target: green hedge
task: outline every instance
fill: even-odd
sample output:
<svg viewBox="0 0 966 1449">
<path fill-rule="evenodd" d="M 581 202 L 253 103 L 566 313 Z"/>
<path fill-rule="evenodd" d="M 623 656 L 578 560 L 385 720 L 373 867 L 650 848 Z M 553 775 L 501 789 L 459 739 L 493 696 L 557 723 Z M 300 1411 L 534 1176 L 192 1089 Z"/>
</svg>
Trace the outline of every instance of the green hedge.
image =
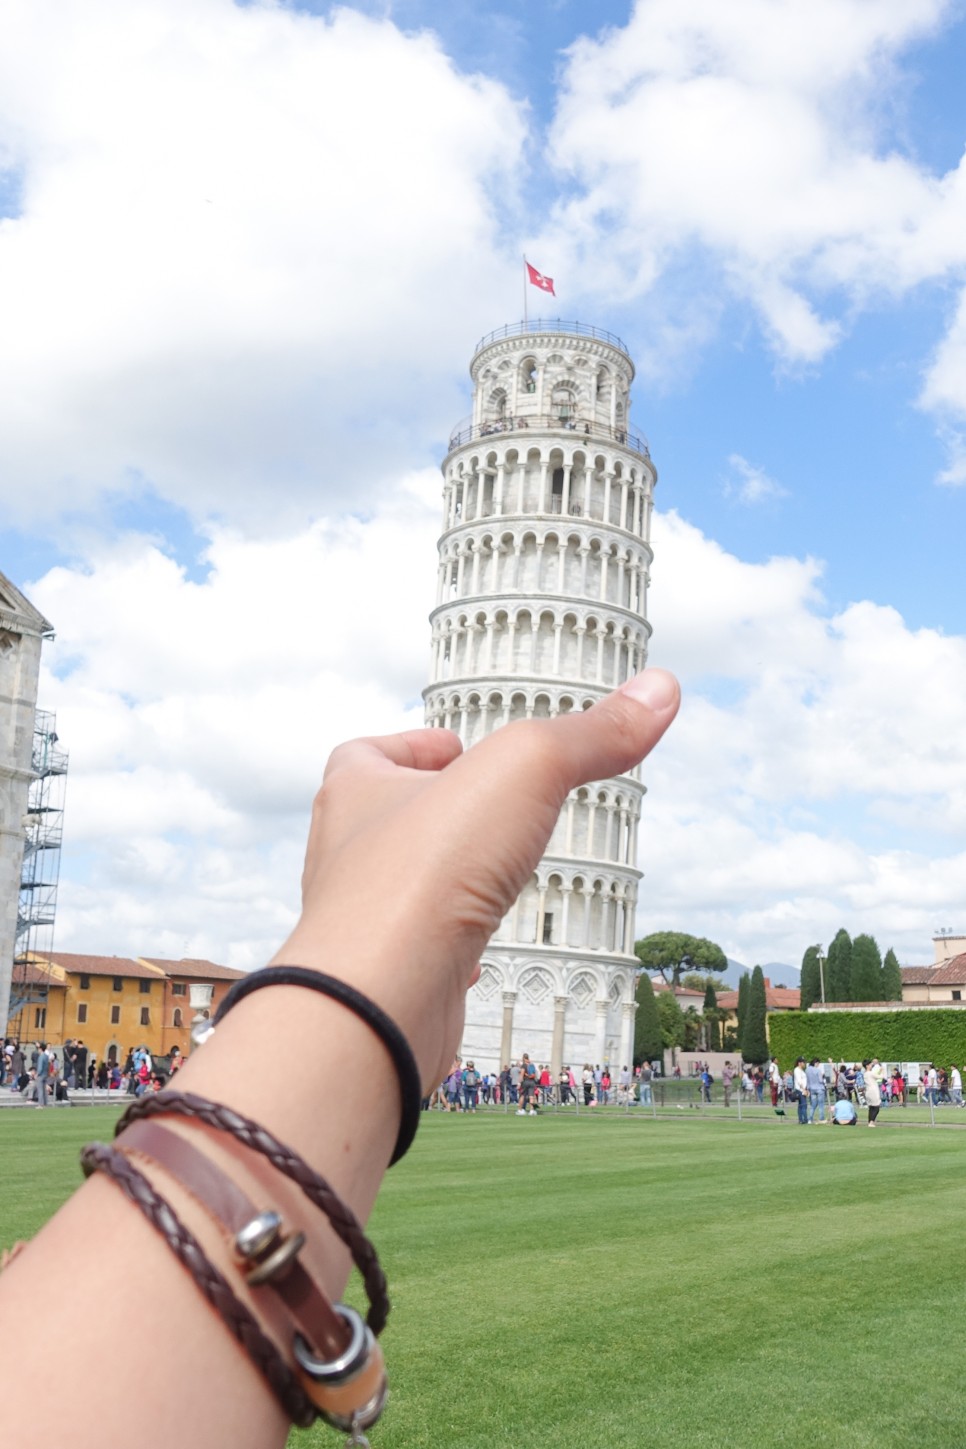
<svg viewBox="0 0 966 1449">
<path fill-rule="evenodd" d="M 785 1071 L 798 1057 L 857 1061 L 878 1057 L 882 1061 L 907 1061 L 930 1062 L 945 1066 L 966 1064 L 966 1010 L 929 1009 L 918 1011 L 812 1013 L 808 1012 L 773 1012 L 768 1019 L 770 1048 Z"/>
</svg>

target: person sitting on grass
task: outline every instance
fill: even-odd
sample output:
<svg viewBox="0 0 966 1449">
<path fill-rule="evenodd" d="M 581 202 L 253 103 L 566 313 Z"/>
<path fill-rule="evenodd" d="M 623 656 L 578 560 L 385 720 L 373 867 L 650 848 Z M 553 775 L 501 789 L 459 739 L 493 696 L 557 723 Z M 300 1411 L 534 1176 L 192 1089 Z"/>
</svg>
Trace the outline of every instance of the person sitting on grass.
<svg viewBox="0 0 966 1449">
<path fill-rule="evenodd" d="M 845 1125 L 854 1126 L 857 1122 L 857 1113 L 849 1097 L 838 1098 L 833 1110 L 832 1117 L 833 1125 Z"/>
</svg>

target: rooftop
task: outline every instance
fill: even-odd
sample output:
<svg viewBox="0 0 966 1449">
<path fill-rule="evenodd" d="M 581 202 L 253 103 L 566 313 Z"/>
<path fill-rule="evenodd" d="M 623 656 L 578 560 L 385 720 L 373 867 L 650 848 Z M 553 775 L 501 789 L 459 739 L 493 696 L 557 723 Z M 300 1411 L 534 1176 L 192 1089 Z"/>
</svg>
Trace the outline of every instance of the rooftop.
<svg viewBox="0 0 966 1449">
<path fill-rule="evenodd" d="M 161 979 L 164 972 L 141 961 L 117 956 L 103 956 L 55 951 L 48 954 L 34 953 L 33 961 L 42 969 L 46 962 L 66 973 L 103 976 L 113 976 L 144 979 Z"/>
<path fill-rule="evenodd" d="M 209 981 L 226 980 L 234 981 L 244 977 L 247 973 L 202 959 L 194 958 L 185 958 L 178 960 L 170 960 L 163 958 L 143 958 L 141 960 L 161 970 L 167 977 Z"/>
<path fill-rule="evenodd" d="M 910 985 L 966 985 L 966 952 L 962 952 L 951 959 L 936 966 L 901 967 L 901 977 L 903 986 Z"/>
</svg>

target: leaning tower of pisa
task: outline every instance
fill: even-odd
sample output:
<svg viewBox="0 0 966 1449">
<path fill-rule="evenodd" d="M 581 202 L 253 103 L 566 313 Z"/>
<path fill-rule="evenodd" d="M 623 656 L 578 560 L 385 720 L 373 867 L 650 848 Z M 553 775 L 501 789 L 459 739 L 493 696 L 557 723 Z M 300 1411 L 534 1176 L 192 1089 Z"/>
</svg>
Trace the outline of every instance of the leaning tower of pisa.
<svg viewBox="0 0 966 1449">
<path fill-rule="evenodd" d="M 651 557 L 649 534 L 655 473 L 645 440 L 629 432 L 628 407 L 634 365 L 620 338 L 580 323 L 531 321 L 499 329 L 480 340 L 472 359 L 473 413 L 453 434 L 444 466 L 444 515 L 439 547 L 438 592 L 432 621 L 432 674 L 424 696 L 428 724 L 455 729 L 467 747 L 510 721 L 585 709 L 644 665 L 647 649 L 646 593 Z M 462 1053 L 481 1069 L 496 1069 L 527 1052 L 557 1073 L 562 1065 L 630 1064 L 633 1043 L 637 829 L 644 790 L 638 771 L 579 789 L 568 798 L 541 864 L 493 938 L 483 958 L 480 980 L 469 994 Z"/>
</svg>

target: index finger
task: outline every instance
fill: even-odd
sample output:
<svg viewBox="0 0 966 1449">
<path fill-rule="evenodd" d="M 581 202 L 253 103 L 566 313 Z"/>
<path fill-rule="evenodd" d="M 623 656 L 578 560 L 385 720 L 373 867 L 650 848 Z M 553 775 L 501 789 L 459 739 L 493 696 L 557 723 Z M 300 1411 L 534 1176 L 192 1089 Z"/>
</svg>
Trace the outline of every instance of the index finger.
<svg viewBox="0 0 966 1449">
<path fill-rule="evenodd" d="M 328 779 L 342 769 L 386 764 L 423 771 L 438 771 L 443 769 L 462 753 L 462 744 L 455 732 L 444 729 L 417 729 L 384 736 L 364 737 L 350 741 L 335 748 L 329 758 L 322 779 Z"/>
</svg>

